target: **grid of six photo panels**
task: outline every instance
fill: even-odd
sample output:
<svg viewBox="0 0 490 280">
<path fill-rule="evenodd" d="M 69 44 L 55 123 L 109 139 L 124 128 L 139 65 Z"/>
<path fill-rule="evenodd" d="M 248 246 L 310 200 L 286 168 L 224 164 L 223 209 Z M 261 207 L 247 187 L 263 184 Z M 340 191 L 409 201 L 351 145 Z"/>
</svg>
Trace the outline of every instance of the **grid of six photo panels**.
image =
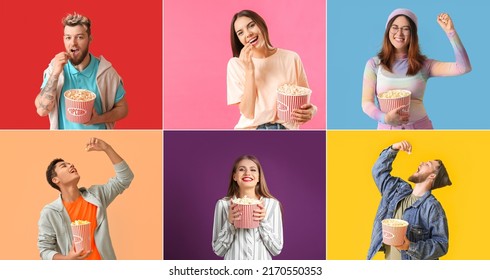
<svg viewBox="0 0 490 280">
<path fill-rule="evenodd" d="M 16 2 L 1 0 L 0 17 L 8 43 L 0 44 L 6 66 L 1 70 L 6 92 L 8 101 L 24 106 L 5 106 L 0 127 L 4 187 L 0 205 L 5 226 L 1 233 L 0 263 L 6 274 L 49 275 L 59 269 L 66 272 L 82 267 L 96 272 L 97 277 L 130 275 L 182 279 L 305 277 L 317 278 L 355 276 L 376 277 L 379 268 L 391 273 L 415 267 L 431 275 L 458 275 L 462 271 L 481 272 L 489 257 L 484 241 L 468 247 L 485 226 L 487 187 L 482 181 L 485 173 L 490 122 L 483 114 L 486 110 L 484 46 L 477 27 L 487 5 L 473 0 L 463 5 L 454 1 L 440 2 L 371 0 L 308 0 L 240 1 L 152 0 L 143 2 L 107 0 Z M 78 250 L 69 221 L 92 220 L 90 255 Z M 402 219 L 410 223 L 399 244 L 389 245 L 389 233 L 380 220 L 388 218 Z M 69 89 L 82 89 L 94 92 L 95 102 L 73 108 L 62 93 Z M 38 264 L 37 260 L 54 258 L 91 259 L 115 259 L 119 262 L 76 262 L 60 265 Z M 411 95 L 402 103 L 387 104 L 378 94 L 391 90 L 409 90 Z M 366 259 L 438 259 L 457 262 L 371 262 Z M 44 31 L 38 32 L 32 22 L 38 22 Z M 242 205 L 240 199 L 249 198 L 248 205 Z M 23 272 L 26 261 L 32 270 Z"/>
</svg>

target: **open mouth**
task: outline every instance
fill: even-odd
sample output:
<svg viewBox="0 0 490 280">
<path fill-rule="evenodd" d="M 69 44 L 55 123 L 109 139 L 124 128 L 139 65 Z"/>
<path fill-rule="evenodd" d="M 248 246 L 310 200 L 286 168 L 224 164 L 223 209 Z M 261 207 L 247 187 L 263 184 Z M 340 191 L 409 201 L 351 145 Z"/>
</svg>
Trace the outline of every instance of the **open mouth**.
<svg viewBox="0 0 490 280">
<path fill-rule="evenodd" d="M 258 40 L 258 36 L 256 37 L 255 37 L 250 40 L 249 41 L 250 44 L 254 45 L 257 41 Z"/>
<path fill-rule="evenodd" d="M 79 49 L 72 48 L 74 49 L 70 49 L 70 51 L 72 55 L 73 56 L 77 55 L 79 53 Z"/>
<path fill-rule="evenodd" d="M 250 182 L 253 181 L 253 178 L 249 177 L 244 177 L 243 176 L 242 181 L 246 182 Z"/>
</svg>

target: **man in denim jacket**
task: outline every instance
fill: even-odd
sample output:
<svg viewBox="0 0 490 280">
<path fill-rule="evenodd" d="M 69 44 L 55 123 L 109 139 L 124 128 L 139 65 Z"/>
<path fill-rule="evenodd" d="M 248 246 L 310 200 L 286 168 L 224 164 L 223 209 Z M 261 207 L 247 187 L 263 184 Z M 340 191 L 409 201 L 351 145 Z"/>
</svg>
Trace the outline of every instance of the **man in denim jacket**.
<svg viewBox="0 0 490 280">
<path fill-rule="evenodd" d="M 420 164 L 417 171 L 407 180 L 416 184 L 412 190 L 411 185 L 400 178 L 391 176 L 392 164 L 399 151 L 411 152 L 412 148 L 410 142 L 404 141 L 394 144 L 382 151 L 372 170 L 373 177 L 382 197 L 375 219 L 368 256 L 371 260 L 378 251 L 385 251 L 385 259 L 400 259 L 404 260 L 419 259 L 437 259 L 446 254 L 448 250 L 448 226 L 445 213 L 441 205 L 431 193 L 433 189 L 451 185 L 451 181 L 441 160 L 431 160 Z M 382 243 L 382 219 L 395 218 L 406 220 L 409 224 L 403 245 L 398 246 L 390 246 Z"/>
</svg>

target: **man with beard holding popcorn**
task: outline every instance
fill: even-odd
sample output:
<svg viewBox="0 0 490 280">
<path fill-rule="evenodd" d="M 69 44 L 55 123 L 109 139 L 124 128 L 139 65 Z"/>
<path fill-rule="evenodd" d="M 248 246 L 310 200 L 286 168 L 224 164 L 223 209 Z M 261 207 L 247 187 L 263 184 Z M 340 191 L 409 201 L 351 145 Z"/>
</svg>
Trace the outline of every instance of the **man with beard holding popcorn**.
<svg viewBox="0 0 490 280">
<path fill-rule="evenodd" d="M 407 179 L 416 185 L 412 188 L 409 183 L 397 177 L 391 176 L 392 164 L 399 151 L 412 152 L 412 145 L 405 140 L 394 144 L 382 151 L 372 170 L 374 180 L 382 197 L 377 211 L 372 233 L 371 242 L 367 258 L 371 260 L 378 251 L 384 251 L 386 260 L 418 260 L 437 259 L 446 254 L 448 250 L 448 228 L 447 219 L 443 208 L 439 201 L 432 195 L 431 190 L 452 185 L 445 167 L 441 160 L 431 160 L 421 163 L 415 173 Z M 409 223 L 406 235 L 402 244 L 398 246 L 392 246 L 383 244 L 382 220 L 390 218 L 401 219 Z"/>
<path fill-rule="evenodd" d="M 128 112 L 128 106 L 125 97 L 125 91 L 122 80 L 110 62 L 103 57 L 97 58 L 89 52 L 89 47 L 92 40 L 90 19 L 82 15 L 75 13 L 66 15 L 62 20 L 64 28 L 64 41 L 65 51 L 56 54 L 44 72 L 44 78 L 40 93 L 36 96 L 35 103 L 39 116 L 49 116 L 50 124 L 50 129 L 114 129 L 115 122 L 125 117 Z M 63 93 L 70 89 L 84 89 L 89 90 L 96 94 L 91 120 L 83 124 L 75 123 L 67 120 Z"/>
</svg>

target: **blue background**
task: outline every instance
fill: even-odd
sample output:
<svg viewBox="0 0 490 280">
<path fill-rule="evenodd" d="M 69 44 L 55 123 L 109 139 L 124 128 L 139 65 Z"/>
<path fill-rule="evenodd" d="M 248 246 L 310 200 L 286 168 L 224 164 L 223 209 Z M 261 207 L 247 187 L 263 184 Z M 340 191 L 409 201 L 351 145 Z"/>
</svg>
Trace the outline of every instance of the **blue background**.
<svg viewBox="0 0 490 280">
<path fill-rule="evenodd" d="M 490 79 L 487 59 L 489 26 L 487 21 L 490 4 L 485 1 L 431 1 L 413 0 L 409 1 L 375 0 L 368 1 L 354 0 L 329 0 L 327 4 L 327 98 L 327 129 L 376 129 L 377 123 L 363 112 L 361 107 L 363 72 L 367 60 L 377 54 L 381 47 L 387 17 L 395 8 L 408 8 L 418 16 L 418 32 L 421 51 L 429 58 L 449 62 L 455 62 L 453 49 L 446 35 L 436 21 L 437 15 L 443 11 L 449 14 L 469 56 L 473 71 L 462 76 L 429 78 L 425 92 L 424 103 L 435 129 L 489 129 L 490 119 L 484 114 L 488 109 L 490 102 L 489 88 L 486 82 Z"/>
</svg>

